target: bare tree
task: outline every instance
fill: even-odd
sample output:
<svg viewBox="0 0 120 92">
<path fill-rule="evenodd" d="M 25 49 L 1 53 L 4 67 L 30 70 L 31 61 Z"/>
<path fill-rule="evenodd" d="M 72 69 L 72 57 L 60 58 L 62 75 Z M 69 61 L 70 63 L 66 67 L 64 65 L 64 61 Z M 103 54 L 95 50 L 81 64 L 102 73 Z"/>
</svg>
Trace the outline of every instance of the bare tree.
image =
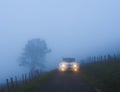
<svg viewBox="0 0 120 92">
<path fill-rule="evenodd" d="M 43 69 L 45 61 L 46 54 L 52 51 L 49 49 L 48 49 L 46 42 L 44 40 L 36 39 L 31 39 L 33 40 L 29 40 L 27 44 L 26 44 L 23 52 L 20 58 L 20 65 L 23 66 L 28 67 L 29 68 L 31 72 L 35 70 L 37 69 L 35 68 Z"/>
</svg>

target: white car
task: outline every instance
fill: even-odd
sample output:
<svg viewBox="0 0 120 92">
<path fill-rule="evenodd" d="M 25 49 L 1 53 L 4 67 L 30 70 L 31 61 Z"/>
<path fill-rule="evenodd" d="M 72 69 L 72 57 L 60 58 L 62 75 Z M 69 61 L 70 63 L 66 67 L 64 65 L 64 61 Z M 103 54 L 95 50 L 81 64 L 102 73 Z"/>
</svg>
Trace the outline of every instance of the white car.
<svg viewBox="0 0 120 92">
<path fill-rule="evenodd" d="M 68 71 L 78 72 L 80 68 L 79 63 L 73 58 L 65 58 L 60 62 L 58 67 L 59 71 L 63 72 Z"/>
</svg>

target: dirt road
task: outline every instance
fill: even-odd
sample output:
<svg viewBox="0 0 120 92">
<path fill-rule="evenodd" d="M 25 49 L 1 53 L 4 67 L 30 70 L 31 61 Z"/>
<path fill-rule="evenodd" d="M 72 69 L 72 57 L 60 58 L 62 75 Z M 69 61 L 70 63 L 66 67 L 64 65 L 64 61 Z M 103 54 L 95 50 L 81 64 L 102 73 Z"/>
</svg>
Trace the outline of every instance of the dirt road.
<svg viewBox="0 0 120 92">
<path fill-rule="evenodd" d="M 43 85 L 43 88 L 42 86 L 38 92 L 96 92 L 92 86 L 90 86 L 88 82 L 82 78 L 80 73 L 76 73 L 68 72 L 63 73 L 57 72 L 55 76 L 49 80 L 46 84 Z"/>
</svg>

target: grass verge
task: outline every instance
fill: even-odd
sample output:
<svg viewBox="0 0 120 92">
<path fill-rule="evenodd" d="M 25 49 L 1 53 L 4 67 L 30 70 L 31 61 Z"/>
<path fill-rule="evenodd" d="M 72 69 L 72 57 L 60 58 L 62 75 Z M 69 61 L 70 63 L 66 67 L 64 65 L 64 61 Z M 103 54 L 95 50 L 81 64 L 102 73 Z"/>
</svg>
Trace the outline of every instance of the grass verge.
<svg viewBox="0 0 120 92">
<path fill-rule="evenodd" d="M 45 83 L 54 75 L 56 71 L 52 71 L 44 75 L 38 79 L 35 79 L 28 83 L 21 86 L 23 87 L 19 88 L 19 91 L 18 88 L 16 92 L 37 92 L 38 90 L 38 88 L 39 90 L 41 86 Z"/>
<path fill-rule="evenodd" d="M 103 92 L 120 92 L 120 63 L 100 63 L 96 64 L 92 64 L 86 65 L 82 67 L 82 73 L 83 77 L 87 79 L 91 84 L 98 88 Z"/>
</svg>

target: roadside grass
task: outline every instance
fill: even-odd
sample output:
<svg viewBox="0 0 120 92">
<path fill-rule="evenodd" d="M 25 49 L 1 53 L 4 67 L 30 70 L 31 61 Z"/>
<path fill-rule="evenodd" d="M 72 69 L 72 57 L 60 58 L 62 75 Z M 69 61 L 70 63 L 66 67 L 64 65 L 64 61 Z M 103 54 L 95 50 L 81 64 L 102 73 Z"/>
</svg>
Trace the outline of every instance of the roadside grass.
<svg viewBox="0 0 120 92">
<path fill-rule="evenodd" d="M 93 85 L 100 89 L 101 89 L 102 92 L 120 92 L 120 62 L 115 63 L 114 60 L 113 62 L 105 63 L 104 62 L 98 63 L 86 64 L 86 65 L 82 67 L 82 75 Z"/>
<path fill-rule="evenodd" d="M 41 86 L 48 81 L 55 73 L 55 71 L 52 71 L 44 75 L 38 79 L 35 79 L 28 83 L 23 85 L 18 89 L 17 88 L 16 92 L 36 92 L 41 88 L 39 87 L 43 87 Z"/>
</svg>

